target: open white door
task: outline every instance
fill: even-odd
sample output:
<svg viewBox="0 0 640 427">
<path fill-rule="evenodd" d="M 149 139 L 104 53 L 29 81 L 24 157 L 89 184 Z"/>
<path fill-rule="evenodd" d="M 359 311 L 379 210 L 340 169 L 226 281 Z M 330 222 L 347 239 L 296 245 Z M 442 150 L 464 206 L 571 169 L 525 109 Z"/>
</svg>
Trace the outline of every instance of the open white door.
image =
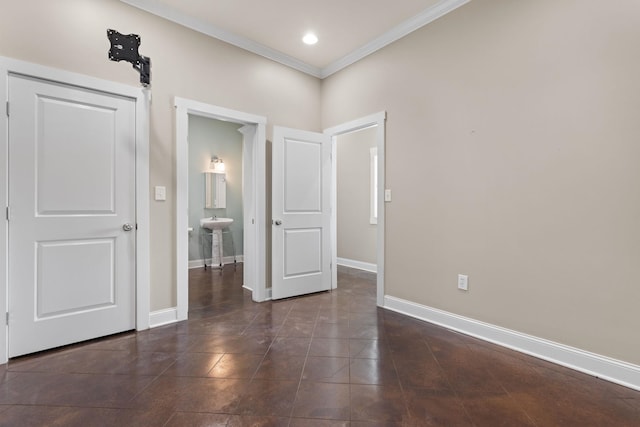
<svg viewBox="0 0 640 427">
<path fill-rule="evenodd" d="M 136 113 L 134 100 L 111 94 L 27 77 L 11 76 L 9 80 L 9 148 L 10 156 L 9 181 L 9 356 L 12 357 L 132 329 L 135 325 L 135 155 Z"/>
<path fill-rule="evenodd" d="M 272 173 L 272 298 L 277 299 L 329 290 L 331 285 L 330 204 L 331 164 L 331 141 L 329 135 L 274 126 Z"/>
</svg>

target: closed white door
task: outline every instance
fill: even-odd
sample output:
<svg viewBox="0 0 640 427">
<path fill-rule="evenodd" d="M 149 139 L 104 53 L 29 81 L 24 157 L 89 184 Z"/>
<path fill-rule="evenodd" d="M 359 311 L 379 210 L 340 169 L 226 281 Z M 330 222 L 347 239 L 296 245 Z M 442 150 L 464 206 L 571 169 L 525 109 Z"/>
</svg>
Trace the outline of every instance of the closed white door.
<svg viewBox="0 0 640 427">
<path fill-rule="evenodd" d="M 327 290 L 331 287 L 330 269 L 331 265 L 330 226 L 331 143 L 329 137 L 323 134 L 274 126 L 272 172 L 272 299 L 278 299 Z"/>
<path fill-rule="evenodd" d="M 9 356 L 12 357 L 132 329 L 135 325 L 135 100 L 110 94 L 21 76 L 10 76 L 9 81 L 9 207 Z"/>
</svg>

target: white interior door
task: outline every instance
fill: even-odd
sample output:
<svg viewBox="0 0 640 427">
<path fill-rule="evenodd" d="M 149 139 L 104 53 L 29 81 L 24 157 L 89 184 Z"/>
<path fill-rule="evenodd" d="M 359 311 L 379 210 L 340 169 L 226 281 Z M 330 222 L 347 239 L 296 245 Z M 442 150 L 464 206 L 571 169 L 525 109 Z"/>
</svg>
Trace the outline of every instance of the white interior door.
<svg viewBox="0 0 640 427">
<path fill-rule="evenodd" d="M 279 299 L 331 289 L 330 271 L 331 261 L 330 228 L 331 142 L 328 135 L 274 126 L 272 169 L 272 299 Z"/>
<path fill-rule="evenodd" d="M 9 356 L 13 357 L 135 328 L 135 100 L 109 94 L 20 76 L 10 76 L 9 81 L 10 118 L 9 126 Z"/>
</svg>

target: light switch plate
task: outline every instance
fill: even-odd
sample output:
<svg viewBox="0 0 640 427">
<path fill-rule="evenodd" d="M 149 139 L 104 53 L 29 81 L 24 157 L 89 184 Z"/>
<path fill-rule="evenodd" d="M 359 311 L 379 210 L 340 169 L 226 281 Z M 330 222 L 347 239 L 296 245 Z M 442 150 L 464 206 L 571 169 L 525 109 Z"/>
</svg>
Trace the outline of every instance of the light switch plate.
<svg viewBox="0 0 640 427">
<path fill-rule="evenodd" d="M 392 198 L 391 191 L 391 189 L 385 189 L 384 194 L 384 201 L 387 202 L 391 202 Z"/>
<path fill-rule="evenodd" d="M 162 186 L 155 186 L 155 200 L 158 201 L 165 201 L 166 199 L 166 187 Z"/>
<path fill-rule="evenodd" d="M 468 291 L 468 277 L 467 275 L 459 274 L 458 277 L 458 289 L 466 291 Z"/>
</svg>

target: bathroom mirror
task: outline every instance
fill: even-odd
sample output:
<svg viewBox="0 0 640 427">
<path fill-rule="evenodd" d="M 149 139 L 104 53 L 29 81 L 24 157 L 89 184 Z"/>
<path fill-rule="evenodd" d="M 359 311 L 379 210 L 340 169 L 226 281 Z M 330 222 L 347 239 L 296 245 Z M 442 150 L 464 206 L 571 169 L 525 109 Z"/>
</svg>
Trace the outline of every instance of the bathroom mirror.
<svg viewBox="0 0 640 427">
<path fill-rule="evenodd" d="M 226 208 L 226 179 L 225 174 L 219 173 L 205 172 L 205 208 L 211 209 Z"/>
</svg>

